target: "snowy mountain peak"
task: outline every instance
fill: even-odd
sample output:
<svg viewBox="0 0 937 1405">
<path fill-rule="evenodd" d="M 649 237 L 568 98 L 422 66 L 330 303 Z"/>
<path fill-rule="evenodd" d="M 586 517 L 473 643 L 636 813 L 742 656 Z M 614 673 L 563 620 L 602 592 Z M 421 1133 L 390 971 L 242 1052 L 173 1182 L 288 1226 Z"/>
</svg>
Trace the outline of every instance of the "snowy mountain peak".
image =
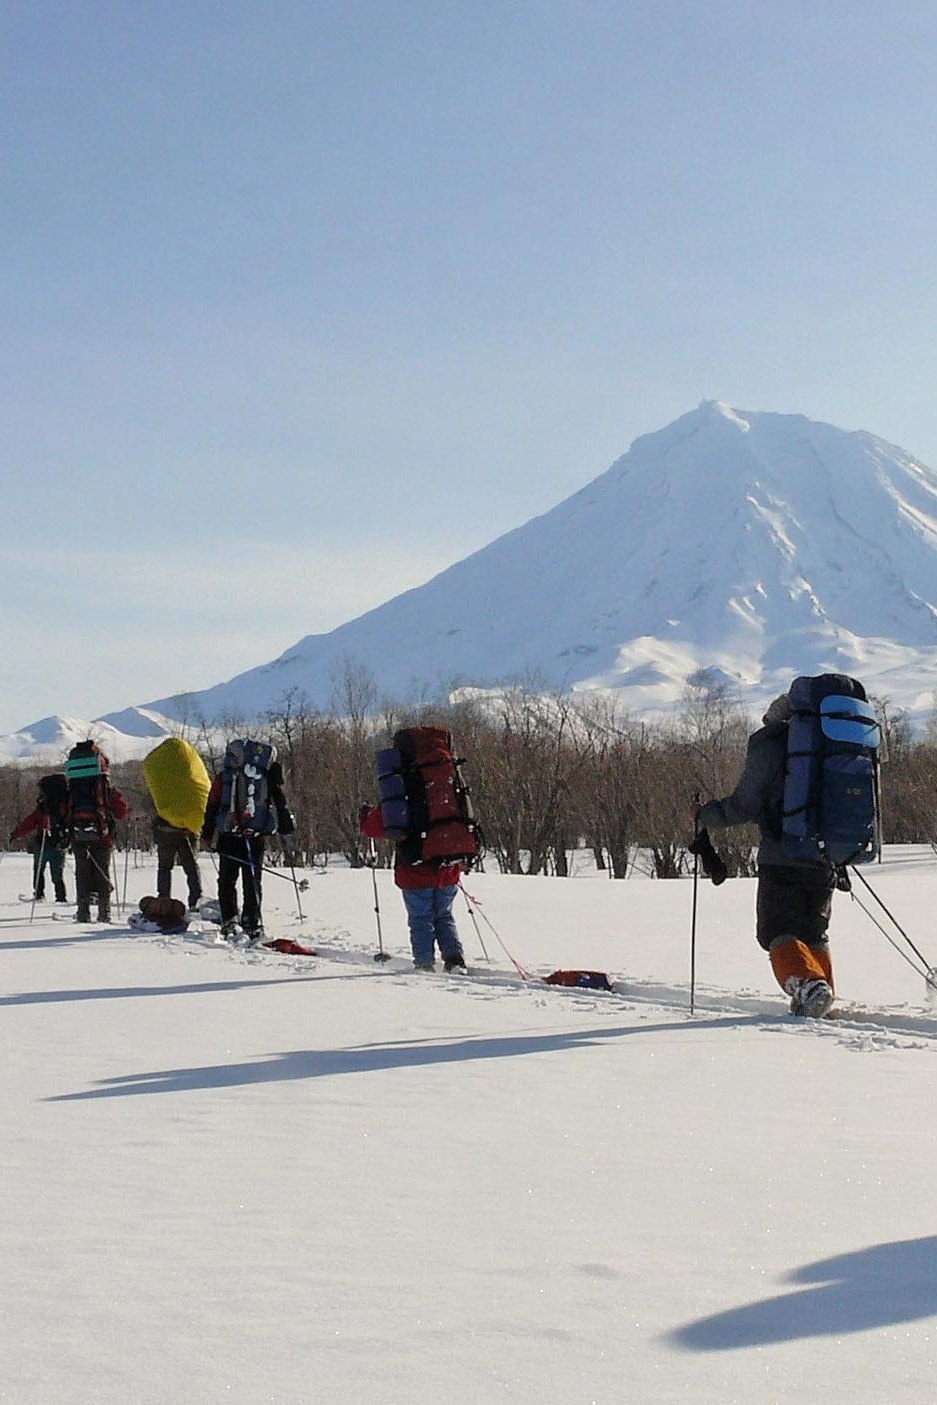
<svg viewBox="0 0 937 1405">
<path fill-rule="evenodd" d="M 737 427 L 743 431 L 747 431 L 750 427 L 748 420 L 740 413 L 724 402 L 716 400 L 703 400 L 699 406 L 700 412 L 715 419 L 722 419 Z"/>
<path fill-rule="evenodd" d="M 528 674 L 559 686 L 618 688 L 637 710 L 666 708 L 681 698 L 688 679 L 704 671 L 731 681 L 754 710 L 801 672 L 844 671 L 861 675 L 873 690 L 921 714 L 929 708 L 937 676 L 937 477 L 903 450 L 864 432 L 848 432 L 796 415 L 739 410 L 719 400 L 708 400 L 670 425 L 636 439 L 625 455 L 577 493 L 429 581 L 325 636 L 308 636 L 274 661 L 205 692 L 197 699 L 209 719 L 231 709 L 249 716 L 276 704 L 290 686 L 325 704 L 334 672 L 350 657 L 366 665 L 386 693 L 401 696 L 462 681 L 487 686 Z M 149 705 L 171 715 L 171 698 Z"/>
<path fill-rule="evenodd" d="M 634 442 L 626 454 L 569 498 L 408 592 L 325 635 L 306 636 L 276 659 L 185 700 L 188 715 L 212 722 L 223 715 L 257 718 L 295 690 L 315 705 L 328 706 L 335 677 L 350 659 L 370 670 L 382 694 L 402 700 L 469 684 L 488 688 L 516 678 L 536 678 L 551 686 L 618 689 L 634 711 L 664 711 L 682 699 L 688 680 L 704 676 L 725 680 L 755 713 L 799 673 L 838 671 L 858 675 L 874 693 L 922 718 L 930 711 L 937 684 L 937 475 L 905 451 L 863 431 L 848 432 L 803 416 L 740 410 L 718 400 L 704 400 L 696 409 Z M 145 747 L 178 711 L 172 696 L 102 719 Z"/>
</svg>

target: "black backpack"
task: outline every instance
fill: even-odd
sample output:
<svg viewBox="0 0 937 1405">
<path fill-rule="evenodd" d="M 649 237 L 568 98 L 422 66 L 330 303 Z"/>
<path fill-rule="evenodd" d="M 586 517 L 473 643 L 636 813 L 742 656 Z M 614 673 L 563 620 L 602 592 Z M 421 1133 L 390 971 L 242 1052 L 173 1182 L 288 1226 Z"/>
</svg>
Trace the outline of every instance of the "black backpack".
<svg viewBox="0 0 937 1405">
<path fill-rule="evenodd" d="M 38 808 L 49 818 L 48 843 L 52 847 L 64 847 L 68 841 L 68 806 L 69 796 L 67 779 L 64 773 L 55 773 L 41 777 L 38 783 L 39 799 Z"/>
<path fill-rule="evenodd" d="M 276 746 L 248 739 L 236 739 L 228 744 L 222 768 L 222 787 L 216 827 L 220 833 L 267 835 L 276 833 L 278 828 L 277 812 L 270 791 L 269 771 L 277 759 Z"/>
<path fill-rule="evenodd" d="M 790 860 L 805 862 L 826 862 L 834 867 L 870 861 L 877 855 L 879 839 L 878 808 L 878 753 L 881 731 L 861 683 L 845 675 L 829 674 L 795 679 L 790 691 L 791 714 L 789 724 L 781 830 L 782 849 Z"/>
</svg>

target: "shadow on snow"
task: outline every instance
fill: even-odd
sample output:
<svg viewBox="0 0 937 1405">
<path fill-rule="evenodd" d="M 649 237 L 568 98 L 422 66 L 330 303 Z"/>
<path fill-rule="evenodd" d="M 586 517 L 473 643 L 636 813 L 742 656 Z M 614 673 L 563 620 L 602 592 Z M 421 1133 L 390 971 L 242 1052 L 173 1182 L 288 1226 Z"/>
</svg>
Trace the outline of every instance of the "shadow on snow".
<svg viewBox="0 0 937 1405">
<path fill-rule="evenodd" d="M 54 1096 L 47 1101 L 68 1101 L 158 1093 L 181 1092 L 366 1073 L 482 1059 L 508 1058 L 594 1047 L 605 1041 L 631 1036 L 675 1031 L 674 1020 L 665 1023 L 563 1032 L 545 1035 L 488 1037 L 443 1041 L 403 1041 L 330 1050 L 291 1051 L 244 1063 L 163 1070 L 128 1075 L 102 1081 L 102 1085 L 88 1091 Z M 697 1020 L 681 1028 L 699 1031 L 765 1024 L 761 1016 L 741 1016 L 730 1019 Z"/>
<path fill-rule="evenodd" d="M 882 1244 L 808 1264 L 787 1276 L 788 1283 L 818 1285 L 807 1290 L 787 1293 L 690 1322 L 666 1336 L 667 1340 L 690 1351 L 707 1352 L 734 1350 L 826 1336 L 839 1336 L 919 1320 L 937 1314 L 937 1235 L 923 1238 Z"/>
</svg>

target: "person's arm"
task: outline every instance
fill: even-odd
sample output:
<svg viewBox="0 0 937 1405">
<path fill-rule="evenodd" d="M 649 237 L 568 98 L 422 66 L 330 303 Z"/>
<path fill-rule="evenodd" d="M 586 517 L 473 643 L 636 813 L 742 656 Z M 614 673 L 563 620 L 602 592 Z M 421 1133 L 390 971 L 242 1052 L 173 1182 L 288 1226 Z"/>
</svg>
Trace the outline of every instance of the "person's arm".
<svg viewBox="0 0 937 1405">
<path fill-rule="evenodd" d="M 363 806 L 359 814 L 359 827 L 362 834 L 366 837 L 374 839 L 382 839 L 386 837 L 381 809 L 379 805 L 374 807 Z"/>
<path fill-rule="evenodd" d="M 9 837 L 11 842 L 26 837 L 34 831 L 42 827 L 48 827 L 48 816 L 42 811 L 36 809 L 23 819 L 11 832 Z"/>
<path fill-rule="evenodd" d="M 268 784 L 270 796 L 277 816 L 277 829 L 281 836 L 287 837 L 293 834 L 295 830 L 295 821 L 287 802 L 285 794 L 282 768 L 279 762 L 273 762 L 268 771 Z"/>
<path fill-rule="evenodd" d="M 749 739 L 745 765 L 733 792 L 724 798 L 707 802 L 699 811 L 699 822 L 702 829 L 720 829 L 757 821 L 766 814 L 768 791 L 775 768 L 761 733 L 757 733 Z"/>
<path fill-rule="evenodd" d="M 222 777 L 220 773 L 213 779 L 206 804 L 206 808 L 200 835 L 201 839 L 206 845 L 210 845 L 213 839 L 216 825 L 218 809 L 220 804 L 222 785 Z"/>
</svg>

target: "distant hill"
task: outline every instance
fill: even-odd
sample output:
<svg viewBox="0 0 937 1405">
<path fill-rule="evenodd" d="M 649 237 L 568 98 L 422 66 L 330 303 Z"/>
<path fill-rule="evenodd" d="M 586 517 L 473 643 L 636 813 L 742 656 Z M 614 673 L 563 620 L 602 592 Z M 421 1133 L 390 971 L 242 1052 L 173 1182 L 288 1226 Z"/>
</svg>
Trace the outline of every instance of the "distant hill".
<svg viewBox="0 0 937 1405">
<path fill-rule="evenodd" d="M 91 721 L 69 717 L 55 716 L 43 719 L 15 733 L 0 737 L 0 763 L 22 762 L 48 765 L 52 769 L 59 769 L 69 750 L 76 742 L 93 736 L 113 763 L 142 758 L 172 731 L 174 723 L 140 709 L 131 708 L 111 715 L 111 720 L 99 719 Z"/>
</svg>

